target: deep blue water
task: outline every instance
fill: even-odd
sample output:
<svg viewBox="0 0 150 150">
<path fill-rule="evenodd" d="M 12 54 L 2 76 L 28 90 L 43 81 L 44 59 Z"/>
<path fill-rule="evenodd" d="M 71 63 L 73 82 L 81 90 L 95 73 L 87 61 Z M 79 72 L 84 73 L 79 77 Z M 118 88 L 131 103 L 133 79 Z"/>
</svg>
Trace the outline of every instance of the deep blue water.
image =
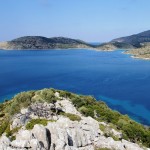
<svg viewBox="0 0 150 150">
<path fill-rule="evenodd" d="M 36 50 L 30 51 L 6 51 L 0 50 L 0 100 L 1 102 L 12 97 L 15 94 L 21 91 L 33 90 L 52 87 L 59 89 L 66 90 L 80 94 L 92 95 L 96 97 L 97 99 L 101 99 L 107 103 L 111 108 L 118 110 L 123 114 L 127 114 L 136 120 L 140 122 L 145 124 L 150 125 L 150 61 L 140 60 L 131 58 L 129 55 L 122 54 L 122 51 L 106 52 L 101 52 L 89 50 L 84 50 L 62 50 L 40 51 Z"/>
</svg>

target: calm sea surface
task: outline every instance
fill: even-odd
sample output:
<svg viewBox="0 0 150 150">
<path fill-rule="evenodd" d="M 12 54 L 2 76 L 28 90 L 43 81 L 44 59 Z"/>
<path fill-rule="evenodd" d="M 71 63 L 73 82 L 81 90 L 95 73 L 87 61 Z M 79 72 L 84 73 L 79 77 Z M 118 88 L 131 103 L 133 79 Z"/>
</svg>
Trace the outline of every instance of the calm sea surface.
<svg viewBox="0 0 150 150">
<path fill-rule="evenodd" d="M 4 101 L 5 99 L 9 99 L 15 94 L 22 91 L 33 90 L 45 88 L 50 88 L 50 87 L 59 89 L 66 90 L 80 94 L 92 95 L 98 99 L 105 101 L 111 108 L 119 111 L 124 114 L 127 114 L 135 120 L 145 124 L 150 125 L 150 61 L 140 60 L 131 58 L 129 55 L 122 54 L 123 51 L 105 52 L 100 52 L 89 50 L 75 50 L 51 50 L 50 51 L 44 50 L 40 51 L 36 50 L 30 51 L 6 51 L 0 50 L 0 102 Z"/>
</svg>

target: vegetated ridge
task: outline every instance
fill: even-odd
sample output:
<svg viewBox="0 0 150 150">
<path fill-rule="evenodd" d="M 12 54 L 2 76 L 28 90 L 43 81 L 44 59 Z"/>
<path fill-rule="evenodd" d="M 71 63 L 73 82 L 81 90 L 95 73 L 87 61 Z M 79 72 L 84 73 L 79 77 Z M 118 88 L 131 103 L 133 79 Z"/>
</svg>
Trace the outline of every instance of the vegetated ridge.
<svg viewBox="0 0 150 150">
<path fill-rule="evenodd" d="M 102 101 L 97 101 L 93 97 L 74 94 L 66 91 L 62 91 L 53 89 L 43 89 L 43 90 L 24 92 L 20 93 L 10 100 L 0 104 L 0 149 L 4 150 L 5 149 L 13 150 L 18 149 L 23 150 L 27 149 L 32 150 L 150 150 L 145 147 L 150 147 L 150 128 L 142 125 L 130 119 L 127 115 L 123 115 L 116 111 L 112 110 Z"/>
<path fill-rule="evenodd" d="M 22 37 L 12 40 L 13 41 L 3 42 L 0 43 L 0 47 L 1 49 L 16 50 L 35 50 L 42 49 L 46 50 L 51 49 L 60 49 L 77 48 L 87 48 L 91 47 L 91 45 L 83 41 L 79 40 L 73 39 L 62 37 L 46 38 L 47 37 L 37 36 L 24 36 L 26 37 Z"/>
</svg>

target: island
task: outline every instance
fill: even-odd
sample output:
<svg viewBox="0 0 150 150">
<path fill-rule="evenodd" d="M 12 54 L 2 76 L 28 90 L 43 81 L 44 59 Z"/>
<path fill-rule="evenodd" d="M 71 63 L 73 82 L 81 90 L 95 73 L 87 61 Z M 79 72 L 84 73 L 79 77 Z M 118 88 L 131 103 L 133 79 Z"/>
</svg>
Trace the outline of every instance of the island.
<svg viewBox="0 0 150 150">
<path fill-rule="evenodd" d="M 39 50 L 45 49 L 43 50 L 56 49 L 60 49 L 77 48 L 92 48 L 92 45 L 89 44 L 83 41 L 79 40 L 73 39 L 62 37 L 46 38 L 47 37 L 37 36 L 24 36 L 26 37 L 21 37 L 13 40 L 11 41 L 5 42 L 1 42 L 0 45 L 0 49 L 11 50 Z"/>
<path fill-rule="evenodd" d="M 93 96 L 87 96 L 79 95 L 65 91 L 58 90 L 54 89 L 42 89 L 42 90 L 23 92 L 19 93 L 10 100 L 4 101 L 6 102 L 0 104 L 0 150 L 9 149 L 19 149 L 26 150 L 24 149 L 35 150 L 113 150 L 150 150 L 146 147 L 150 147 L 150 132 L 149 128 L 130 119 L 127 115 L 123 115 L 118 112 L 111 109 L 101 100 L 97 101 Z"/>
<path fill-rule="evenodd" d="M 56 37 L 50 38 L 39 36 L 26 36 L 15 39 L 10 41 L 4 42 L 0 42 L 0 49 L 7 50 L 43 50 L 62 49 L 69 49 L 73 48 L 78 49 L 83 49 L 81 48 L 88 49 L 97 50 L 101 51 L 102 50 L 104 51 L 121 50 L 119 49 L 128 50 L 124 53 L 129 54 L 130 54 L 135 58 L 150 59 L 150 30 L 137 34 L 131 35 L 132 36 L 123 37 L 111 40 L 112 41 L 104 43 L 97 45 L 93 45 L 88 43 L 81 40 L 74 39 L 63 37 Z"/>
</svg>

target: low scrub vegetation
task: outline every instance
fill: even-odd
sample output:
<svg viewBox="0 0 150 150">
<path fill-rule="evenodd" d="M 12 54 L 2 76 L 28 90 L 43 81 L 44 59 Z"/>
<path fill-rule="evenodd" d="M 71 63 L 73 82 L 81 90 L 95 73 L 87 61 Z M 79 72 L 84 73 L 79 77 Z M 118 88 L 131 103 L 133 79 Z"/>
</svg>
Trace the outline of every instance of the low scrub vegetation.
<svg viewBox="0 0 150 150">
<path fill-rule="evenodd" d="M 0 136 L 4 133 L 8 126 L 9 122 L 7 121 L 2 121 L 0 127 Z"/>
<path fill-rule="evenodd" d="M 32 119 L 31 121 L 27 123 L 26 128 L 28 130 L 29 130 L 33 129 L 34 125 L 39 124 L 44 125 L 42 126 L 46 126 L 48 123 L 49 122 L 54 122 L 54 120 L 38 119 Z"/>
<path fill-rule="evenodd" d="M 7 138 L 8 137 L 13 137 L 13 134 L 18 132 L 18 130 L 22 127 L 17 127 L 11 130 L 10 129 L 10 125 L 8 125 L 6 130 L 5 130 Z"/>
<path fill-rule="evenodd" d="M 67 117 L 72 121 L 80 121 L 81 119 L 81 117 L 77 115 L 68 113 L 62 113 L 60 114 Z"/>
</svg>

